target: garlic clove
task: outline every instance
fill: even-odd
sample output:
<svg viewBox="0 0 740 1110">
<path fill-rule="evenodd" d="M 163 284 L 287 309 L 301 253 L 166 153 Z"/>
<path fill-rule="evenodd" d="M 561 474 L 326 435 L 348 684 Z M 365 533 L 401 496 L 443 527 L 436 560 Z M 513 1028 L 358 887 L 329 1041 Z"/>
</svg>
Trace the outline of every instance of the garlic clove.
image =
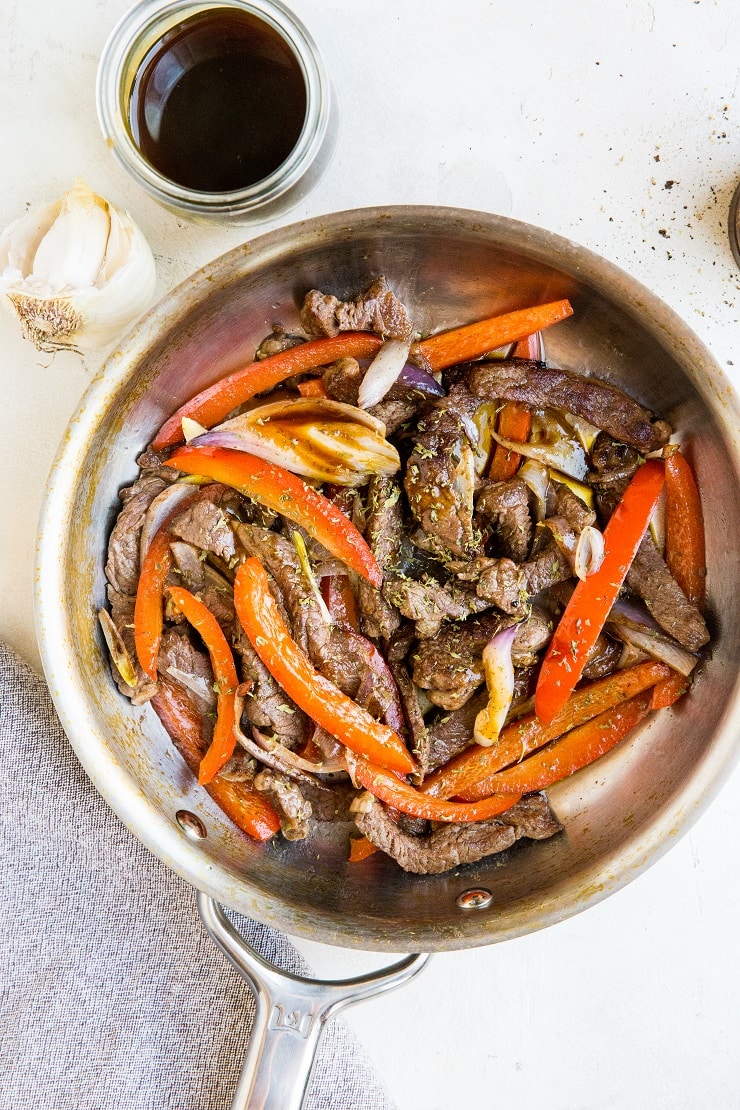
<svg viewBox="0 0 740 1110">
<path fill-rule="evenodd" d="M 59 214 L 41 241 L 34 256 L 32 272 L 34 278 L 47 283 L 52 292 L 60 292 L 69 288 L 82 288 L 95 285 L 104 259 L 110 228 L 110 220 L 107 203 L 80 181 L 63 198 Z"/>
<path fill-rule="evenodd" d="M 49 350 L 67 347 L 80 351 L 89 351 L 109 344 L 152 303 L 156 279 L 153 255 L 142 233 L 127 214 L 119 211 L 79 181 L 71 191 L 57 201 L 31 210 L 8 227 L 0 238 L 0 292 L 19 317 L 24 334 L 40 349 Z"/>
</svg>

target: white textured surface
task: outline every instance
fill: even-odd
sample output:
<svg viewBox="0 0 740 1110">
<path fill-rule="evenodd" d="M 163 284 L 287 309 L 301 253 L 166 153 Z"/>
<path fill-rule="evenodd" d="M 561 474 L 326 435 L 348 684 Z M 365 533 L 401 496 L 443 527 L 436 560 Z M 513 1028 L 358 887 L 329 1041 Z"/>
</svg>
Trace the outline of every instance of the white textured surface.
<svg viewBox="0 0 740 1110">
<path fill-rule="evenodd" d="M 440 203 L 475 207 L 512 215 L 576 239 L 639 277 L 687 320 L 738 384 L 740 362 L 738 315 L 740 279 L 726 241 L 727 208 L 740 171 L 737 139 L 740 11 L 734 0 L 633 0 L 604 6 L 577 0 L 558 4 L 364 0 L 345 4 L 296 0 L 293 5 L 322 46 L 341 104 L 342 130 L 334 163 L 319 189 L 288 219 L 379 203 Z M 546 932 L 495 948 L 438 957 L 415 985 L 350 1014 L 403 1110 L 451 1110 L 460 1106 L 517 1104 L 519 1110 L 630 1110 L 740 1107 L 736 1076 L 740 1037 L 740 967 L 736 924 L 740 907 L 740 853 L 737 834 L 739 773 L 693 832 L 645 876 L 601 906 Z M 95 62 L 110 29 L 127 4 L 118 0 L 3 0 L 0 65 L 0 224 L 5 225 L 31 203 L 57 196 L 80 173 L 101 193 L 129 209 L 148 235 L 158 260 L 160 292 L 245 237 L 242 229 L 196 229 L 163 212 L 128 180 L 108 154 L 97 128 L 94 105 Z M 0 317 L 0 392 L 4 406 L 0 633 L 37 666 L 32 619 L 32 558 L 36 519 L 48 467 L 63 429 L 98 360 L 39 355 L 20 339 L 13 319 Z M 326 973 L 347 973 L 377 960 L 300 943 L 303 951 Z"/>
</svg>

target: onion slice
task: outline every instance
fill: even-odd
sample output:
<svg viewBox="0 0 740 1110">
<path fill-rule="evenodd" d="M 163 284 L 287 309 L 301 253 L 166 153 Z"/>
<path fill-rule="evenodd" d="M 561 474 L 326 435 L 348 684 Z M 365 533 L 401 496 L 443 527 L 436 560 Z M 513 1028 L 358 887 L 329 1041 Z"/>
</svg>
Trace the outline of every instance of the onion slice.
<svg viewBox="0 0 740 1110">
<path fill-rule="evenodd" d="M 517 477 L 521 478 L 532 492 L 535 499 L 535 518 L 537 522 L 544 520 L 546 515 L 547 496 L 550 478 L 549 470 L 544 464 L 529 458 L 518 470 Z"/>
<path fill-rule="evenodd" d="M 384 343 L 370 364 L 364 376 L 359 389 L 358 404 L 361 409 L 368 409 L 379 403 L 395 383 L 406 365 L 411 344 L 403 340 L 391 339 Z"/>
<path fill-rule="evenodd" d="M 374 475 L 391 476 L 401 467 L 398 453 L 385 437 L 385 424 L 358 407 L 323 398 L 301 398 L 261 405 L 225 422 L 193 441 L 194 446 L 212 446 L 244 451 L 278 465 L 291 472 L 316 481 L 349 486 L 361 485 Z"/>
<path fill-rule="evenodd" d="M 181 501 L 193 494 L 193 483 L 181 478 L 165 488 L 153 499 L 144 517 L 140 535 L 139 548 L 140 562 L 142 563 L 153 538 L 165 520 Z"/>
<path fill-rule="evenodd" d="M 596 572 L 601 567 L 604 557 L 604 541 L 602 532 L 594 526 L 586 525 L 578 538 L 574 559 L 574 571 L 579 579 L 584 580 L 590 575 Z"/>
<path fill-rule="evenodd" d="M 445 391 L 442 385 L 427 371 L 408 362 L 403 367 L 397 379 L 397 384 L 404 387 L 411 393 L 417 393 L 432 397 L 441 397 L 445 395 Z"/>
<path fill-rule="evenodd" d="M 135 689 L 137 685 L 137 676 L 133 662 L 120 634 L 107 610 L 102 609 L 98 611 L 98 617 L 105 640 L 113 663 L 124 682 L 131 688 Z"/>
<path fill-rule="evenodd" d="M 501 445 L 508 450 L 540 462 L 581 481 L 586 477 L 588 470 L 586 456 L 580 443 L 563 437 L 555 443 L 537 442 L 518 443 L 501 436 L 491 428 L 491 436 Z"/>
<path fill-rule="evenodd" d="M 487 707 L 481 710 L 476 717 L 474 727 L 474 742 L 485 747 L 491 746 L 497 742 L 499 734 L 506 720 L 514 693 L 514 670 L 512 660 L 512 646 L 517 630 L 517 625 L 512 625 L 495 635 L 484 650 L 482 658 L 489 698 Z"/>
<path fill-rule="evenodd" d="M 670 638 L 647 629 L 639 628 L 630 623 L 610 620 L 608 625 L 624 642 L 644 652 L 653 658 L 664 663 L 685 676 L 690 675 L 699 660 Z"/>
</svg>

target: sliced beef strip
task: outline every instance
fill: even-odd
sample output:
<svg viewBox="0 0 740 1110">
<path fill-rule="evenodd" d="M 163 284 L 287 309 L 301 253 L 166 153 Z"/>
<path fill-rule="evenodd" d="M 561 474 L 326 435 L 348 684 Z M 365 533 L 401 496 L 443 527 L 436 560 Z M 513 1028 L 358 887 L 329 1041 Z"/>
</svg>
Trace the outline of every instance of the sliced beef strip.
<svg viewBox="0 0 740 1110">
<path fill-rule="evenodd" d="M 416 416 L 420 407 L 420 400 L 397 398 L 387 396 L 376 405 L 368 409 L 368 413 L 383 423 L 386 430 L 386 437 L 390 437 Z"/>
<path fill-rule="evenodd" d="M 342 628 L 328 625 L 320 611 L 315 597 L 305 582 L 293 544 L 283 536 L 248 524 L 236 526 L 239 542 L 246 552 L 259 558 L 274 578 L 283 596 L 292 620 L 294 637 L 309 655 L 314 665 L 345 693 L 354 698 L 357 694 L 366 671 L 366 662 L 358 652 L 358 637 Z"/>
<path fill-rule="evenodd" d="M 421 641 L 412 657 L 414 683 L 426 691 L 431 702 L 444 709 L 453 710 L 461 708 L 484 681 L 482 658 L 483 649 L 493 636 L 513 623 L 511 618 L 499 613 L 487 613 L 447 627 L 434 639 Z M 534 609 L 527 620 L 519 624 L 512 648 L 512 661 L 516 667 L 529 667 L 536 658 L 536 652 L 549 641 L 552 629 L 546 614 Z"/>
<path fill-rule="evenodd" d="M 689 601 L 671 574 L 656 547 L 650 533 L 646 533 L 626 578 L 626 585 L 643 600 L 653 617 L 664 630 L 690 652 L 696 652 L 709 641 L 710 635 L 703 617 L 697 607 Z"/>
<path fill-rule="evenodd" d="M 491 820 L 463 825 L 446 825 L 439 828 L 428 837 L 418 838 L 404 834 L 377 800 L 370 795 L 362 795 L 361 811 L 355 813 L 355 822 L 363 835 L 398 862 L 404 870 L 419 874 L 438 874 L 463 864 L 476 862 L 481 859 L 504 850 L 523 837 L 544 839 L 560 831 L 562 827 L 552 813 L 544 795 L 533 795 L 514 806 L 505 814 Z"/>
<path fill-rule="evenodd" d="M 145 515 L 155 497 L 165 489 L 167 483 L 155 476 L 150 475 L 138 479 L 134 484 L 121 490 L 119 496 L 123 505 L 110 536 L 105 572 L 109 582 L 118 593 L 136 595 L 140 569 L 139 551 L 141 532 Z"/>
<path fill-rule="evenodd" d="M 231 639 L 235 618 L 232 586 L 221 574 L 202 559 L 197 548 L 180 540 L 173 540 L 170 547 L 179 576 L 179 583 L 198 597 L 216 618 L 227 638 Z"/>
<path fill-rule="evenodd" d="M 166 628 L 162 635 L 158 660 L 158 672 L 165 674 L 173 681 L 184 687 L 193 699 L 205 722 L 211 721 L 217 705 L 217 696 L 213 689 L 214 675 L 208 655 L 194 646 L 187 628 L 182 626 Z"/>
<path fill-rule="evenodd" d="M 245 699 L 244 712 L 250 724 L 276 737 L 289 748 L 294 749 L 305 741 L 309 719 L 292 701 L 277 683 L 260 659 L 246 635 L 238 628 L 234 641 L 234 648 L 239 658 L 242 681 L 250 685 L 250 694 Z"/>
<path fill-rule="evenodd" d="M 419 423 L 414 448 L 407 465 L 404 486 L 412 513 L 425 535 L 430 547 L 444 557 L 449 555 L 470 556 L 479 547 L 480 537 L 475 535 L 473 525 L 473 503 L 476 480 L 474 448 L 477 442 L 477 434 L 471 420 L 479 404 L 463 384 L 454 385 L 447 397 L 441 399 Z"/>
<path fill-rule="evenodd" d="M 173 521 L 170 529 L 173 535 L 203 551 L 214 554 L 228 565 L 233 561 L 236 555 L 236 548 L 231 519 L 227 514 L 227 509 L 234 500 L 234 494 L 224 486 L 212 485 L 204 488 L 202 495 L 184 509 Z"/>
<path fill-rule="evenodd" d="M 356 406 L 358 402 L 359 390 L 364 373 L 356 359 L 349 357 L 337 360 L 325 369 L 322 376 L 322 381 L 329 398 L 347 404 Z"/>
<path fill-rule="evenodd" d="M 167 456 L 171 453 L 169 449 L 161 452 L 156 452 L 149 446 L 136 460 L 137 465 L 141 471 L 143 476 L 154 476 L 162 479 L 165 483 L 170 484 L 177 479 L 177 473 L 168 465 Z"/>
<path fill-rule="evenodd" d="M 519 614 L 525 610 L 530 598 L 560 581 L 570 578 L 572 573 L 568 560 L 555 544 L 551 543 L 533 558 L 523 563 L 516 563 L 506 558 L 496 559 L 480 556 L 465 563 L 454 563 L 450 564 L 462 581 L 475 581 L 477 594 L 483 600 L 512 615 Z"/>
<path fill-rule="evenodd" d="M 275 355 L 305 342 L 303 337 L 291 334 L 279 323 L 273 323 L 272 332 L 261 341 L 255 352 L 255 362 Z"/>
<path fill-rule="evenodd" d="M 259 772 L 254 779 L 254 786 L 259 792 L 267 795 L 279 817 L 282 832 L 285 838 L 290 841 L 305 839 L 310 831 L 310 822 L 313 812 L 311 803 L 304 797 L 299 785 L 290 779 L 271 770 L 267 769 Z"/>
<path fill-rule="evenodd" d="M 343 301 L 314 289 L 307 293 L 301 311 L 301 322 L 308 335 L 332 336 L 346 330 L 371 330 L 386 338 L 410 340 L 414 329 L 406 308 L 389 287 L 386 278 L 381 276 L 372 283 L 365 293 L 351 301 Z"/>
<path fill-rule="evenodd" d="M 482 399 L 517 401 L 536 407 L 555 407 L 582 416 L 620 441 L 635 447 L 644 452 L 654 450 L 667 442 L 673 429 L 664 421 L 654 419 L 653 414 L 617 388 L 594 378 L 588 378 L 526 360 L 504 360 L 471 365 L 468 379 L 471 391 Z"/>
<path fill-rule="evenodd" d="M 426 768 L 426 774 L 430 773 L 464 751 L 470 745 L 473 735 L 475 720 L 479 712 L 486 707 L 488 700 L 487 692 L 483 690 L 471 697 L 463 706 L 444 715 L 431 723 L 428 730 L 429 750 Z"/>
<path fill-rule="evenodd" d="M 382 589 L 383 596 L 389 604 L 403 616 L 415 622 L 417 637 L 424 639 L 436 636 L 445 621 L 456 621 L 489 608 L 490 602 L 479 597 L 475 589 L 452 581 L 442 584 L 426 576 L 419 581 L 392 574 L 387 576 Z"/>
<path fill-rule="evenodd" d="M 576 533 L 580 533 L 588 526 L 593 526 L 596 522 L 596 514 L 564 483 L 553 481 L 549 485 L 548 498 L 548 516 L 559 516 L 565 518 Z"/>
<path fill-rule="evenodd" d="M 389 664 L 401 698 L 409 739 L 408 746 L 417 762 L 418 770 L 412 779 L 418 786 L 422 783 L 428 769 L 430 744 L 429 733 L 425 723 L 418 696 L 418 689 L 412 680 L 408 667 L 402 662 Z"/>
<path fill-rule="evenodd" d="M 383 573 L 395 563 L 403 530 L 403 522 L 400 500 L 400 487 L 392 478 L 375 476 L 371 481 L 368 488 L 365 528 L 365 538 Z M 393 605 L 388 602 L 381 591 L 363 579 L 359 578 L 357 590 L 363 631 L 374 639 L 388 640 L 400 625 L 400 618 Z"/>
<path fill-rule="evenodd" d="M 529 498 L 528 487 L 521 479 L 515 477 L 506 481 L 485 483 L 476 497 L 475 504 L 476 513 L 492 523 L 496 529 L 499 542 L 498 554 L 519 562 L 525 561 L 531 548 L 533 527 L 529 507 Z"/>
<path fill-rule="evenodd" d="M 615 670 L 622 656 L 623 644 L 611 639 L 606 633 L 601 633 L 590 653 L 585 667 L 583 671 L 583 678 L 593 681 L 607 676 Z"/>
</svg>

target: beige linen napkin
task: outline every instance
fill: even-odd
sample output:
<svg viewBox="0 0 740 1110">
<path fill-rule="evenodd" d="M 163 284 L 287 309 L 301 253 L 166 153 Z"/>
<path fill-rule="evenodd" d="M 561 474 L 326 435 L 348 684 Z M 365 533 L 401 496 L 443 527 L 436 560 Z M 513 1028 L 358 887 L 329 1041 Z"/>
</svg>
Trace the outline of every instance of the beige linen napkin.
<svg viewBox="0 0 740 1110">
<path fill-rule="evenodd" d="M 88 781 L 64 735 L 43 681 L 0 641 L 0 805 L 3 887 L 0 903 L 0 977 L 2 981 L 2 1032 L 0 1036 L 0 1106 L 5 1110 L 217 1110 L 230 1104 L 252 1023 L 254 1004 L 248 988 L 211 942 L 197 916 L 193 890 L 154 858 L 119 821 Z M 306 1105 L 313 1110 L 392 1110 L 392 1105 L 357 1042 L 337 1020 L 326 1031 Z M 284 935 L 244 918 L 235 918 L 236 926 L 264 957 L 291 971 L 308 974 L 304 962 Z"/>
</svg>

